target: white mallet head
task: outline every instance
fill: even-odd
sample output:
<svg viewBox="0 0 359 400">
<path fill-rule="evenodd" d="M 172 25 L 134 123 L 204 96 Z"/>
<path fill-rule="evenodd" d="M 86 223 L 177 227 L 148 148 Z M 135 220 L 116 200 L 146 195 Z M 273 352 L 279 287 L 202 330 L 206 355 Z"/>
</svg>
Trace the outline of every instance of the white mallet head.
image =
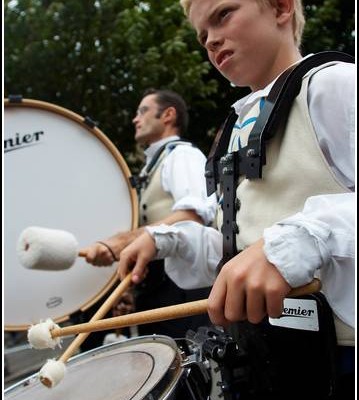
<svg viewBox="0 0 359 400">
<path fill-rule="evenodd" d="M 52 338 L 51 330 L 60 327 L 52 319 L 48 318 L 47 320 L 39 323 L 30 327 L 27 334 L 28 341 L 31 347 L 35 349 L 45 349 L 49 348 L 53 349 L 57 346 L 61 347 L 61 338 Z"/>
<path fill-rule="evenodd" d="M 66 368 L 64 362 L 55 360 L 49 359 L 39 372 L 39 378 L 42 383 L 47 387 L 52 388 L 56 386 L 64 377 Z"/>
<path fill-rule="evenodd" d="M 78 243 L 74 235 L 66 231 L 60 230 L 50 229 L 39 227 L 28 227 L 20 235 L 17 246 L 17 252 L 20 263 L 25 267 L 30 269 L 47 270 L 62 270 L 70 268 L 74 263 L 78 255 Z"/>
</svg>

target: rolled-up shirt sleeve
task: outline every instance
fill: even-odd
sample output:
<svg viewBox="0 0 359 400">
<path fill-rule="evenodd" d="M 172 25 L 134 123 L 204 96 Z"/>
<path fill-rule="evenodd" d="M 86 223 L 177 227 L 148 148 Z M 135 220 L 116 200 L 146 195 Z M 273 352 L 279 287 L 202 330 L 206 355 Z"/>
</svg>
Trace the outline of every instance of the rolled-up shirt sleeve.
<svg viewBox="0 0 359 400">
<path fill-rule="evenodd" d="M 180 287 L 184 289 L 192 289 L 211 286 L 216 278 L 216 268 L 222 257 L 222 236 L 217 230 L 192 221 L 183 221 L 170 226 L 165 225 L 149 226 L 145 228 L 151 235 L 154 238 L 157 250 L 157 254 L 156 258 L 165 258 L 165 270 L 168 276 Z"/>
<path fill-rule="evenodd" d="M 321 195 L 308 198 L 304 206 L 303 211 L 281 221 L 271 227 L 264 230 L 264 251 L 269 261 L 274 264 L 287 282 L 294 288 L 310 282 L 316 274 L 322 278 L 323 287 L 322 289 L 335 313 L 347 324 L 354 326 L 355 312 L 354 308 L 355 282 L 355 221 L 356 205 L 354 192 L 343 194 Z"/>
<path fill-rule="evenodd" d="M 215 195 L 207 197 L 205 175 L 204 177 L 206 159 L 203 153 L 197 148 L 190 145 L 177 145 L 165 159 L 161 173 L 162 183 L 163 189 L 174 197 L 174 204 L 171 211 L 182 210 L 194 210 L 202 219 L 205 225 L 211 224 L 215 216 L 217 203 Z"/>
</svg>

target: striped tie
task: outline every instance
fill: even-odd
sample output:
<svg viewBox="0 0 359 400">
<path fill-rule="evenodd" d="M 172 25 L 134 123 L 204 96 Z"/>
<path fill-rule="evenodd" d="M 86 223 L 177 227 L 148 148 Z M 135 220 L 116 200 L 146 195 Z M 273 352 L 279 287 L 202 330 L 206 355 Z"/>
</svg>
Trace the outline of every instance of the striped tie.
<svg viewBox="0 0 359 400">
<path fill-rule="evenodd" d="M 233 152 L 238 150 L 247 146 L 249 136 L 252 129 L 256 121 L 258 116 L 264 105 L 265 101 L 265 97 L 260 97 L 249 110 L 245 115 L 242 122 L 240 120 L 241 118 L 239 116 L 233 128 L 228 148 L 228 152 Z"/>
</svg>

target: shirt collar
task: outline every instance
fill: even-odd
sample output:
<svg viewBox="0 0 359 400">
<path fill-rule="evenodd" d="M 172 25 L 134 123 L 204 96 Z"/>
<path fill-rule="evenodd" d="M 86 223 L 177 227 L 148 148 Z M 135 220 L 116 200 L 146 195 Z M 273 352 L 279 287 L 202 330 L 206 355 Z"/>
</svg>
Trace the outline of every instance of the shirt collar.
<svg viewBox="0 0 359 400">
<path fill-rule="evenodd" d="M 174 140 L 178 140 L 181 138 L 177 135 L 174 135 L 167 137 L 158 141 L 153 143 L 146 148 L 144 152 L 146 159 L 146 165 L 151 162 L 151 160 L 159 148 L 165 144 Z"/>
<path fill-rule="evenodd" d="M 260 90 L 253 92 L 246 96 L 238 100 L 231 105 L 234 109 L 240 120 L 242 120 L 249 110 L 261 97 L 267 97 L 274 84 L 280 75 L 280 73 L 275 79 L 264 88 Z M 288 67 L 289 68 L 293 65 L 297 64 L 303 60 L 311 56 L 313 54 L 309 54 L 302 58 Z"/>
</svg>

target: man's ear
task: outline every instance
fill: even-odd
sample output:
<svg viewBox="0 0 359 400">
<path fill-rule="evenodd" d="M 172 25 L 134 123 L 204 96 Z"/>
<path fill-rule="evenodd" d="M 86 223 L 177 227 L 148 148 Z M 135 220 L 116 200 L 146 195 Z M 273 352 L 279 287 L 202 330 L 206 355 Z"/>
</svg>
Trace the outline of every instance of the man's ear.
<svg viewBox="0 0 359 400">
<path fill-rule="evenodd" d="M 173 107 L 168 107 L 162 112 L 161 117 L 164 123 L 171 123 L 173 126 L 174 124 L 177 116 L 176 109 Z"/>
</svg>

